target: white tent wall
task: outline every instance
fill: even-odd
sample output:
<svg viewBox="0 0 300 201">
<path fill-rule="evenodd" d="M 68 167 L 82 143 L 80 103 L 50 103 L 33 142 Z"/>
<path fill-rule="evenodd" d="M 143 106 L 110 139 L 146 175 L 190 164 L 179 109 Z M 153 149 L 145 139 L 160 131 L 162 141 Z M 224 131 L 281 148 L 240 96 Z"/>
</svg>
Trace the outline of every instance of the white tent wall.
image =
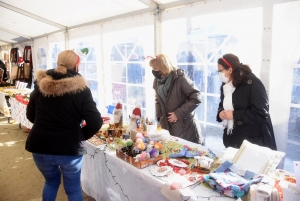
<svg viewBox="0 0 300 201">
<path fill-rule="evenodd" d="M 272 39 L 272 56 L 270 62 L 271 66 L 269 74 L 270 82 L 269 98 L 270 100 L 270 111 L 277 140 L 278 150 L 286 151 L 289 147 L 288 144 L 293 144 L 298 145 L 298 149 L 294 150 L 289 150 L 300 154 L 300 143 L 292 140 L 288 138 L 288 125 L 290 116 L 291 100 L 293 81 L 293 71 L 300 56 L 299 48 L 300 50 L 300 15 L 299 11 L 300 5 L 300 1 L 292 2 L 282 4 L 274 5 L 273 16 Z"/>
</svg>

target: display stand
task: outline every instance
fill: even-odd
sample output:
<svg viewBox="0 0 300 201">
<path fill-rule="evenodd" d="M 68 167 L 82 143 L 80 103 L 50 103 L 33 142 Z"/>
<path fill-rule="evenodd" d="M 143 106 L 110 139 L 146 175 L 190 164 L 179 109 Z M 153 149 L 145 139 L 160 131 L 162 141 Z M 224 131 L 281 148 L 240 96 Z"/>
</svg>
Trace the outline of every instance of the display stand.
<svg viewBox="0 0 300 201">
<path fill-rule="evenodd" d="M 25 77 L 24 64 L 19 65 L 18 63 L 17 75 L 16 80 L 25 81 L 26 78 Z"/>
<path fill-rule="evenodd" d="M 25 46 L 23 55 L 24 61 L 27 64 L 29 64 L 29 75 L 27 88 L 31 88 L 33 75 L 33 70 L 32 55 L 31 46 Z"/>
</svg>

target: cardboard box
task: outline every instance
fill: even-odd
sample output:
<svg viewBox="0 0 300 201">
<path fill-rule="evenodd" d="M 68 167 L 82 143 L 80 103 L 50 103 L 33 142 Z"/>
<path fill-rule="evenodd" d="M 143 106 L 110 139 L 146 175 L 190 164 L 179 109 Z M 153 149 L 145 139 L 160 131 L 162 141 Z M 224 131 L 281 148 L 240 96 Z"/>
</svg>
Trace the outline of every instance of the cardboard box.
<svg viewBox="0 0 300 201">
<path fill-rule="evenodd" d="M 121 159 L 140 169 L 142 169 L 146 167 L 147 167 L 152 164 L 156 164 L 159 160 L 162 160 L 162 156 L 160 155 L 157 157 L 153 159 L 151 158 L 144 161 L 141 161 L 135 162 L 135 158 L 132 157 L 127 155 L 125 157 L 125 154 L 121 151 L 117 149 L 116 152 L 116 156 Z"/>
</svg>

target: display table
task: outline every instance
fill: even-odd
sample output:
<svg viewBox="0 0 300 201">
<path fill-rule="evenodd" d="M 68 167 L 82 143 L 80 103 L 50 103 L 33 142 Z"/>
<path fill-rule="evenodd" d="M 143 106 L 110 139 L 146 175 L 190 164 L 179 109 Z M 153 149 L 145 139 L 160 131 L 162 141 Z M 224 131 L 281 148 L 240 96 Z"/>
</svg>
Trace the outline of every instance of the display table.
<svg viewBox="0 0 300 201">
<path fill-rule="evenodd" d="M 24 104 L 16 100 L 15 98 L 11 97 L 9 100 L 9 101 L 11 105 L 11 118 L 15 120 L 21 124 L 22 125 L 29 129 L 31 129 L 33 125 L 27 118 L 26 115 L 26 111 L 27 105 Z"/>
<path fill-rule="evenodd" d="M 0 111 L 3 115 L 4 114 L 5 117 L 10 117 L 10 112 L 9 107 L 7 103 L 7 99 L 6 99 L 8 95 L 8 94 L 1 91 L 0 92 Z"/>
<path fill-rule="evenodd" d="M 84 155 L 81 178 L 82 188 L 85 193 L 99 201 L 110 201 L 114 200 L 123 201 L 169 201 L 161 192 L 161 189 L 164 183 L 164 182 L 151 174 L 148 168 L 139 169 L 117 157 L 116 152 L 111 150 L 105 145 L 96 146 L 87 141 L 87 153 L 89 154 Z M 212 200 L 219 201 L 228 201 L 237 200 L 228 197 L 222 196 L 208 187 L 198 185 L 193 189 L 195 195 L 197 195 L 196 200 L 203 200 L 207 201 L 209 196 Z M 178 142 L 193 147 L 197 147 L 201 150 L 208 150 L 204 147 L 178 138 Z"/>
</svg>

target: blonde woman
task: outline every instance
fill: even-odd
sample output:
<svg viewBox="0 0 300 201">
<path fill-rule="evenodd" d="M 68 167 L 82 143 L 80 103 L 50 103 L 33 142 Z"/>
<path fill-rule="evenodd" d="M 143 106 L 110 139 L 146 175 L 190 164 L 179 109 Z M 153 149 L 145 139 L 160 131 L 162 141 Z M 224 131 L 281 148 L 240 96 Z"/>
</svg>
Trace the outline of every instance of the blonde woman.
<svg viewBox="0 0 300 201">
<path fill-rule="evenodd" d="M 183 70 L 174 66 L 166 55 L 162 54 L 159 54 L 150 60 L 149 65 L 153 68 L 152 72 L 155 78 L 153 83 L 153 87 L 156 93 L 156 116 L 162 127 L 164 129 L 168 130 L 172 136 L 174 136 L 196 143 L 204 144 L 203 142 L 200 125 L 195 114 L 195 110 L 201 102 L 201 98 L 200 91 L 196 88 L 194 84 L 185 74 Z"/>
<path fill-rule="evenodd" d="M 43 201 L 55 201 L 58 189 L 61 182 L 61 173 L 64 181 L 64 188 L 69 200 L 76 201 L 83 201 L 80 183 L 80 179 L 83 155 L 87 153 L 86 148 L 85 141 L 94 135 L 101 128 L 103 121 L 94 101 L 90 90 L 84 78 L 78 73 L 78 69 L 80 58 L 74 51 L 66 50 L 59 54 L 57 62 L 57 68 L 46 71 L 38 71 L 34 90 L 31 94 L 29 103 L 27 107 L 27 117 L 34 125 L 30 132 L 26 142 L 26 150 L 32 153 L 34 161 L 36 165 L 45 178 L 45 182 L 43 192 Z M 85 119 L 86 125 L 81 128 L 81 121 Z"/>
</svg>

